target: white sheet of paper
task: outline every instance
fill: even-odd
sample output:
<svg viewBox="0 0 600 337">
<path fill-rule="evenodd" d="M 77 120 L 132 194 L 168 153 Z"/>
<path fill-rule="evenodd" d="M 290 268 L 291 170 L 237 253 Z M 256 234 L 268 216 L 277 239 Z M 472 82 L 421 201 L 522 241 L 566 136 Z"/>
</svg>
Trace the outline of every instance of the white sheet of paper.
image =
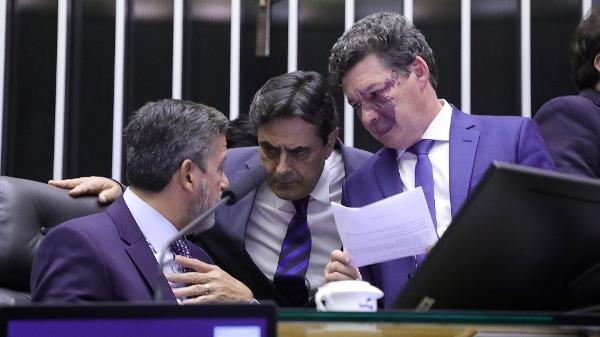
<svg viewBox="0 0 600 337">
<path fill-rule="evenodd" d="M 360 208 L 349 208 L 336 203 L 331 203 L 337 228 L 345 251 L 351 255 L 351 264 L 358 267 L 393 260 L 399 258 L 427 253 L 430 247 L 437 241 L 437 237 L 422 189 L 418 187 L 413 190 L 404 192 Z"/>
</svg>

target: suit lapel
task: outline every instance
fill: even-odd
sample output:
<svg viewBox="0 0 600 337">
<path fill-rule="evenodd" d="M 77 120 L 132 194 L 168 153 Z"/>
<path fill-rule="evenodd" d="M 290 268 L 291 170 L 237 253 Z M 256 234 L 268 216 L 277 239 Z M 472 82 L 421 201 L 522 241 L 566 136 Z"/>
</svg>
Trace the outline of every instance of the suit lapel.
<svg viewBox="0 0 600 337">
<path fill-rule="evenodd" d="M 338 139 L 336 142 L 335 147 L 337 149 L 339 149 L 342 155 L 344 170 L 345 177 L 347 177 L 353 173 L 358 167 L 354 167 L 355 161 L 349 160 L 348 159 L 348 158 L 351 154 L 347 151 L 347 147 Z"/>
<path fill-rule="evenodd" d="M 122 197 L 121 197 L 107 210 L 119 231 L 122 240 L 127 244 L 126 251 L 146 282 L 147 285 L 154 295 L 158 287 L 160 287 L 163 299 L 170 301 L 176 300 L 169 284 L 165 277 L 158 277 L 158 264 L 147 242 L 126 205 Z"/>
<path fill-rule="evenodd" d="M 450 130 L 449 159 L 449 172 L 450 180 L 449 184 L 450 192 L 451 210 L 453 217 L 457 212 L 466 199 L 468 194 L 477 148 L 479 137 L 479 131 L 475 129 L 475 124 L 470 116 L 460 111 L 454 105 L 453 108 Z"/>
<path fill-rule="evenodd" d="M 220 229 L 236 242 L 240 243 L 243 247 L 244 244 L 246 228 L 248 223 L 258 189 L 255 189 L 249 193 L 235 204 L 233 206 L 224 208 L 219 215 L 220 219 L 216 222 L 223 226 Z M 247 173 L 251 169 L 261 164 L 257 153 L 257 154 L 247 161 L 245 167 L 231 174 L 230 180 L 232 185 L 234 184 L 237 179 Z"/>
<path fill-rule="evenodd" d="M 402 192 L 402 183 L 398 168 L 397 157 L 397 151 L 393 149 L 383 148 L 376 155 L 380 157 L 373 164 L 374 175 L 382 192 L 384 199 Z"/>
</svg>

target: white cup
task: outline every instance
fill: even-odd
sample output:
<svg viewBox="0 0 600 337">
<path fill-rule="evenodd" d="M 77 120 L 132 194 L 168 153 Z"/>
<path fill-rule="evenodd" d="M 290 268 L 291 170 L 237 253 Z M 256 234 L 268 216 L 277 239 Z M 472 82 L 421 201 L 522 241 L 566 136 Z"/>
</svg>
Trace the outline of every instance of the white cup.
<svg viewBox="0 0 600 337">
<path fill-rule="evenodd" d="M 318 311 L 377 311 L 377 300 L 383 296 L 383 292 L 379 289 L 364 281 L 354 280 L 345 280 L 343 281 L 330 282 L 320 287 L 315 296 L 316 307 Z"/>
</svg>

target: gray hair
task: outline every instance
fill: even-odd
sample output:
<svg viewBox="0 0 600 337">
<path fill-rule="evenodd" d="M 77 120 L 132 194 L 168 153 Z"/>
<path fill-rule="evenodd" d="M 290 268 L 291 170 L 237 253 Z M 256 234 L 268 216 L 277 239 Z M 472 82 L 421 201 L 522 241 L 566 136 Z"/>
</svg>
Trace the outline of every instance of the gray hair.
<svg viewBox="0 0 600 337">
<path fill-rule="evenodd" d="M 155 102 L 151 102 L 146 104 L 133 114 L 124 132 L 126 145 L 126 160 L 127 164 L 126 173 L 129 182 L 134 186 L 148 191 L 159 192 L 167 185 L 184 160 L 189 159 L 198 165 L 201 169 L 206 170 L 206 163 L 216 136 L 225 134 L 227 119 L 221 112 L 205 105 L 188 101 L 169 99 L 165 99 Z"/>
<path fill-rule="evenodd" d="M 382 60 L 385 65 L 405 76 L 409 74 L 408 66 L 412 64 L 417 56 L 423 58 L 428 65 L 430 73 L 429 80 L 433 88 L 437 90 L 437 72 L 433 52 L 422 33 L 409 21 L 400 14 L 389 12 L 379 12 L 368 16 L 358 21 L 338 39 L 331 50 L 329 58 L 329 68 L 330 80 L 332 84 L 340 84 L 344 75 L 369 54 L 374 54 Z"/>
</svg>

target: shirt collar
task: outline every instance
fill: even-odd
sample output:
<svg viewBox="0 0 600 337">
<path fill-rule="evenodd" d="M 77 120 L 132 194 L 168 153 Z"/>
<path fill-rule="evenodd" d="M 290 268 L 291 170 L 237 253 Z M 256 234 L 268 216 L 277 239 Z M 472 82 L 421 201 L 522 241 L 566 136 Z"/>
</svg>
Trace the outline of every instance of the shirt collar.
<svg viewBox="0 0 600 337">
<path fill-rule="evenodd" d="M 153 249 L 157 253 L 162 251 L 170 238 L 176 235 L 178 231 L 174 225 L 162 215 L 139 197 L 129 188 L 127 188 L 123 195 L 124 200 L 138 226 Z"/>
<path fill-rule="evenodd" d="M 449 142 L 449 137 L 450 129 L 452 113 L 452 108 L 450 104 L 444 99 L 439 99 L 442 104 L 441 109 L 425 131 L 420 139 L 431 139 L 436 141 L 440 141 Z M 398 150 L 397 153 L 398 157 L 403 154 L 406 150 Z"/>
<path fill-rule="evenodd" d="M 452 108 L 448 102 L 442 99 L 440 101 L 443 103 L 442 108 L 434 119 L 430 124 L 424 133 L 421 139 L 430 139 L 438 141 L 449 141 L 449 137 L 450 127 L 451 120 Z"/>
</svg>

